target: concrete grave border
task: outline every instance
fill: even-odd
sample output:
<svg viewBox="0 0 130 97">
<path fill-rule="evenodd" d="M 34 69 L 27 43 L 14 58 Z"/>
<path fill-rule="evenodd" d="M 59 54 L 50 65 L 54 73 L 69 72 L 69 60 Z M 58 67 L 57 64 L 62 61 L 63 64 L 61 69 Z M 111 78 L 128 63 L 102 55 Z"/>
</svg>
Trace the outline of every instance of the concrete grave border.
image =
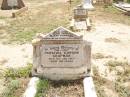
<svg viewBox="0 0 130 97">
<path fill-rule="evenodd" d="M 85 79 L 84 77 L 83 84 L 84 90 L 84 94 L 85 96 L 83 97 L 97 97 L 97 96 L 95 88 L 93 81 L 93 78 L 91 77 L 86 77 Z M 32 77 L 29 83 L 28 84 L 27 88 L 25 92 L 22 97 L 35 97 L 35 96 L 37 92 L 37 83 L 38 83 L 40 79 L 37 77 Z"/>
</svg>

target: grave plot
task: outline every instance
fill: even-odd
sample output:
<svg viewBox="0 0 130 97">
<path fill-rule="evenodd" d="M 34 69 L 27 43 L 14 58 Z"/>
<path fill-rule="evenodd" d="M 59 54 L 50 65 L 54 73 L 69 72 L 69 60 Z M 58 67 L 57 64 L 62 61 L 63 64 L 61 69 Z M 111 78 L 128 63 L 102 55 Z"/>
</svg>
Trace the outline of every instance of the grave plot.
<svg viewBox="0 0 130 97">
<path fill-rule="evenodd" d="M 85 1 L 85 4 L 77 6 L 77 7 L 73 10 L 74 14 L 73 18 L 70 23 L 70 29 L 74 31 L 83 31 L 81 30 L 86 31 L 91 29 L 91 23 L 88 15 L 88 11 L 91 9 L 94 9 L 94 7 L 90 7 L 93 5 L 90 3 L 86 3 Z"/>
<path fill-rule="evenodd" d="M 46 35 L 42 34 L 38 35 L 32 42 L 33 46 L 33 65 L 32 76 L 36 76 L 45 79 L 40 79 L 35 77 L 31 79 L 31 80 L 26 91 L 25 92 L 24 97 L 35 97 L 33 96 L 40 97 L 37 95 L 40 95 L 46 97 L 56 96 L 63 97 L 80 97 L 78 96 L 85 97 L 83 96 L 88 97 L 92 96 L 93 97 L 97 97 L 95 91 L 93 82 L 92 77 L 88 77 L 90 76 L 91 68 L 91 43 L 90 43 L 85 40 L 83 40 L 83 36 L 77 35 L 63 27 L 59 27 Z M 31 92 L 32 90 L 36 91 L 32 93 Z M 84 87 L 83 89 L 83 85 L 84 83 Z M 76 80 L 79 79 L 81 80 Z M 52 80 L 54 81 L 49 81 Z"/>
<path fill-rule="evenodd" d="M 82 80 L 78 80 L 74 81 L 58 81 L 60 82 L 49 81 L 49 85 L 47 90 L 43 93 L 42 94 L 43 96 L 48 97 L 52 97 L 53 95 L 53 97 L 57 96 L 62 97 L 84 97 L 83 83 Z"/>
</svg>

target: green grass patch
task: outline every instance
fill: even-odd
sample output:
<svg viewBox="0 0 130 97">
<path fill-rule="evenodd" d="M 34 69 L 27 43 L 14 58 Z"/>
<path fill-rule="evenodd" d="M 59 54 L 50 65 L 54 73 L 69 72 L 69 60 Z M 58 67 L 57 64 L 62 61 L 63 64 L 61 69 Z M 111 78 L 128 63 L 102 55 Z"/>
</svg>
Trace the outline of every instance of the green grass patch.
<svg viewBox="0 0 130 97">
<path fill-rule="evenodd" d="M 0 16 L 0 19 L 6 19 L 6 17 L 2 16 Z"/>
<path fill-rule="evenodd" d="M 36 97 L 44 97 L 45 95 L 46 90 L 49 88 L 49 81 L 46 79 L 40 79 L 40 80 L 37 84 L 37 92 L 35 96 Z"/>
<path fill-rule="evenodd" d="M 2 93 L 2 97 L 16 97 L 14 93 L 15 93 L 15 92 L 20 86 L 20 81 L 18 80 L 12 80 L 6 84 L 7 87 L 5 89 L 3 95 Z"/>
<path fill-rule="evenodd" d="M 6 78 L 10 78 L 9 77 L 14 79 L 18 77 L 18 78 L 25 77 L 29 77 L 29 76 L 31 73 L 32 68 L 32 64 L 28 64 L 27 67 L 23 67 L 15 69 L 16 68 L 10 68 L 6 70 L 4 75 L 5 75 Z"/>
</svg>

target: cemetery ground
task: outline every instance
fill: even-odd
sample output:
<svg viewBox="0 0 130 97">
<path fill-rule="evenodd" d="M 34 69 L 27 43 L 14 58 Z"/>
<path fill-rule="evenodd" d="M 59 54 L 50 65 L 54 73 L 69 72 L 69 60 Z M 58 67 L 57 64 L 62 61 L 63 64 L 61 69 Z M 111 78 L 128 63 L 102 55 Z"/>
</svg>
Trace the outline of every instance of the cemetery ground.
<svg viewBox="0 0 130 97">
<path fill-rule="evenodd" d="M 20 97 L 24 92 L 28 82 L 30 78 L 30 74 L 32 65 L 32 49 L 31 42 L 32 38 L 37 34 L 35 33 L 42 33 L 40 32 L 46 33 L 60 26 L 64 26 L 64 27 L 68 28 L 69 24 L 69 20 L 71 19 L 72 15 L 72 10 L 73 6 L 79 4 L 79 0 L 75 0 L 71 8 L 65 0 L 34 0 L 26 0 L 25 3 L 30 9 L 23 15 L 19 17 L 15 18 L 10 17 L 13 10 L 9 11 L 4 11 L 0 10 L 0 84 L 0 97 Z M 94 79 L 95 84 L 98 97 L 130 97 L 130 61 L 129 63 L 130 57 L 130 17 L 125 15 L 111 6 L 100 5 L 95 5 L 95 11 L 89 12 L 89 15 L 92 20 L 92 30 L 88 32 L 75 32 L 83 35 L 85 39 L 92 42 L 92 67 L 93 72 L 92 75 Z M 45 97 L 49 97 L 53 96 L 54 97 L 58 96 L 63 97 L 79 97 L 83 97 L 83 91 L 82 80 L 80 80 L 69 82 L 68 81 L 62 82 L 55 82 L 44 79 L 38 83 L 38 92 L 36 96 L 40 97 L 40 95 L 44 95 Z M 6 94 L 5 96 L 1 94 Z"/>
</svg>

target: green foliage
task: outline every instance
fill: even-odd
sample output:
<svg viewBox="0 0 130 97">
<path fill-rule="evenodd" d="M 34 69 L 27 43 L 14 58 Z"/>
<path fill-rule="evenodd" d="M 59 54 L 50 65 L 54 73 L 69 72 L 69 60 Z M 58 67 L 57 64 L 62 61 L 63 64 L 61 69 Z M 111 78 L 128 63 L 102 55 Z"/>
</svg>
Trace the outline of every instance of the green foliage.
<svg viewBox="0 0 130 97">
<path fill-rule="evenodd" d="M 4 97 L 15 97 L 14 94 L 15 90 L 16 90 L 20 87 L 20 83 L 19 80 L 11 80 L 8 84 L 7 82 L 7 87 L 5 89 L 3 94 L 1 95 Z"/>
<path fill-rule="evenodd" d="M 128 3 L 130 3 L 130 0 L 127 0 Z"/>
<path fill-rule="evenodd" d="M 6 19 L 6 17 L 0 16 L 0 19 Z"/>
<path fill-rule="evenodd" d="M 28 77 L 30 75 L 32 68 L 32 64 L 28 64 L 27 67 L 22 67 L 17 69 L 11 68 L 7 69 L 5 73 L 5 77 L 9 78 L 8 77 L 14 78 L 19 77 L 19 78 L 22 77 Z"/>
<path fill-rule="evenodd" d="M 45 93 L 45 92 L 48 88 L 49 87 L 49 83 L 47 79 L 40 79 L 40 80 L 37 84 L 37 92 L 35 96 L 36 97 L 44 97 Z"/>
<path fill-rule="evenodd" d="M 20 84 L 21 83 L 17 80 L 12 80 L 9 84 L 9 86 L 10 88 L 15 90 L 15 89 L 19 88 Z"/>
</svg>

